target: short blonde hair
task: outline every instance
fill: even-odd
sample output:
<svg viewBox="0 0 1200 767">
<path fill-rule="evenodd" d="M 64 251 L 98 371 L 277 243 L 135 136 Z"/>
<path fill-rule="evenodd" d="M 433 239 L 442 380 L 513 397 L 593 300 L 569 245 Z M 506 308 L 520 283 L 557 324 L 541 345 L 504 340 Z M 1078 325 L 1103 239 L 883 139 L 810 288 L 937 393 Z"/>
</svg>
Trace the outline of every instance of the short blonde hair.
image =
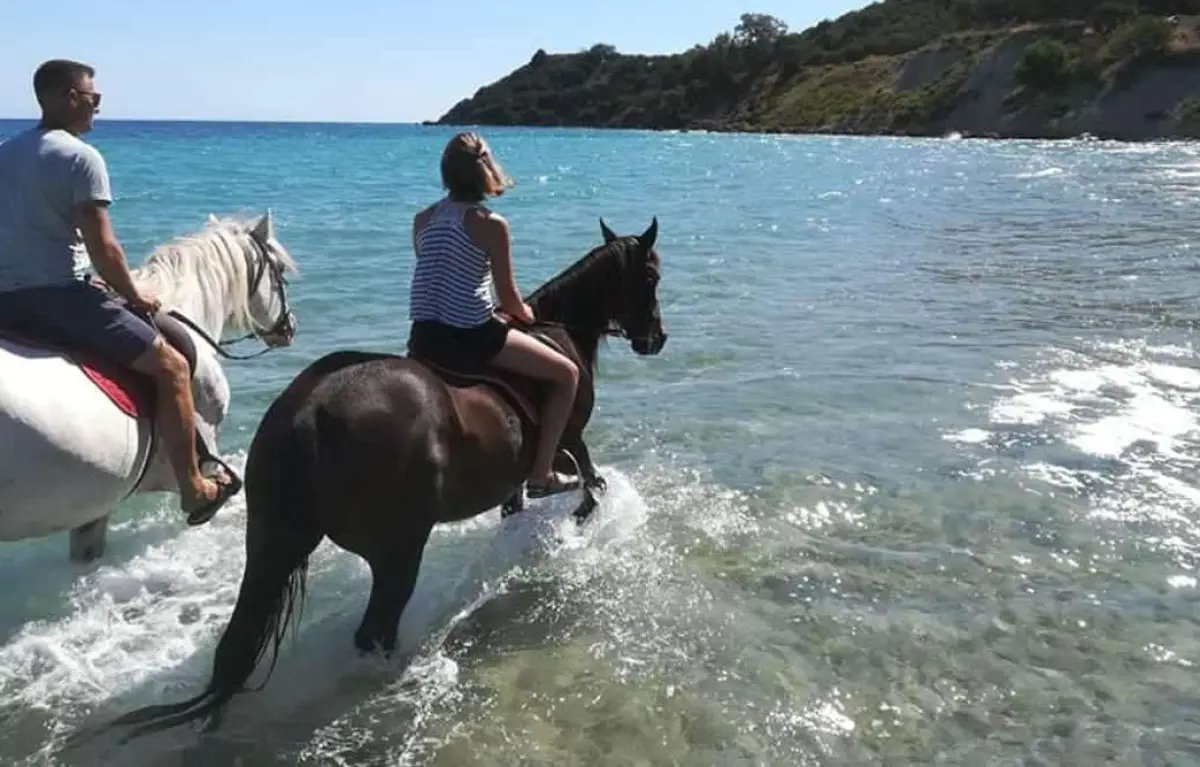
<svg viewBox="0 0 1200 767">
<path fill-rule="evenodd" d="M 488 197 L 497 197 L 503 194 L 506 188 L 513 185 L 513 181 L 507 176 L 482 137 L 473 132 L 463 132 L 454 136 L 445 147 L 441 160 L 441 174 L 443 186 L 453 199 L 470 202 L 479 202 Z"/>
</svg>

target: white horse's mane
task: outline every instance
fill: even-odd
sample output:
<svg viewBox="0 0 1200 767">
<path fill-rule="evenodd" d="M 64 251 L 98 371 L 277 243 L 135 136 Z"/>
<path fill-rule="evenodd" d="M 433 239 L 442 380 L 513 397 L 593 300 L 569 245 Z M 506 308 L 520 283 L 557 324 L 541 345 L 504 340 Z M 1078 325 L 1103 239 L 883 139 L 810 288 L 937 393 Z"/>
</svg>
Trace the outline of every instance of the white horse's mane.
<svg viewBox="0 0 1200 767">
<path fill-rule="evenodd" d="M 231 324 L 243 333 L 253 325 L 249 305 L 252 272 L 250 266 L 258 262 L 257 248 L 250 236 L 257 219 L 223 218 L 210 217 L 209 221 L 198 231 L 175 238 L 156 247 L 143 265 L 131 271 L 136 283 L 161 301 L 164 308 L 176 308 L 195 290 L 214 299 L 223 295 L 228 303 L 227 309 Z M 291 256 L 272 235 L 269 241 L 270 256 L 287 272 L 296 273 L 297 267 Z"/>
</svg>

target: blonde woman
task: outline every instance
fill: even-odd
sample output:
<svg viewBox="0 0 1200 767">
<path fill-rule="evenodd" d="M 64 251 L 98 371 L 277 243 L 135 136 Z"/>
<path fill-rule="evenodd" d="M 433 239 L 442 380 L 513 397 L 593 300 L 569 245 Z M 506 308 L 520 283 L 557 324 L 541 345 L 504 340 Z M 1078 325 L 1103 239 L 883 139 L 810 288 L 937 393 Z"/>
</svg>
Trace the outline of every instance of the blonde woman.
<svg viewBox="0 0 1200 767">
<path fill-rule="evenodd" d="M 554 389 L 541 411 L 539 440 L 525 493 L 533 499 L 577 488 L 579 478 L 562 476 L 552 470 L 553 458 L 575 398 L 580 373 L 572 361 L 496 315 L 497 307 L 521 326 L 535 321 L 530 307 L 524 302 L 514 280 L 510 231 L 507 221 L 484 205 L 486 199 L 502 195 L 511 182 L 480 135 L 468 132 L 455 135 L 448 143 L 441 157 L 441 178 L 448 195 L 415 215 L 412 236 L 417 261 L 410 289 L 410 319 L 409 354 L 455 370 L 472 373 L 490 365 L 551 383 Z M 493 288 L 499 300 L 499 308 L 492 299 Z"/>
</svg>

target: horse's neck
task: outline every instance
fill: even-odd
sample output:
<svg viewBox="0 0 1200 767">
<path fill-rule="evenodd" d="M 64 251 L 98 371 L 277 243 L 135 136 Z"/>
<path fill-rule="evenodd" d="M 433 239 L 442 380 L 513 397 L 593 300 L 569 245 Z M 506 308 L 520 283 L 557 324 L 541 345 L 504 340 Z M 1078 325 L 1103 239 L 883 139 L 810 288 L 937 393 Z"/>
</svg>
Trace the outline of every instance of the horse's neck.
<svg viewBox="0 0 1200 767">
<path fill-rule="evenodd" d="M 583 279 L 563 290 L 552 290 L 537 298 L 533 303 L 536 316 L 577 328 L 586 328 L 590 331 L 594 327 L 598 335 L 607 326 L 613 313 L 607 303 L 607 292 L 591 280 Z"/>
<path fill-rule="evenodd" d="M 538 320 L 548 322 L 550 327 L 560 327 L 562 331 L 574 345 L 584 360 L 594 361 L 600 340 L 608 323 L 608 319 L 602 319 L 602 306 L 594 293 L 581 297 L 571 297 L 556 295 L 554 299 L 541 302 L 533 309 Z M 546 329 L 535 324 L 534 330 Z"/>
<path fill-rule="evenodd" d="M 572 268 L 536 291 L 531 305 L 537 318 L 561 325 L 584 358 L 594 364 L 599 344 L 615 315 L 612 305 L 617 265 L 612 259 L 590 262 L 582 271 L 576 271 Z"/>
<path fill-rule="evenodd" d="M 213 339 L 219 339 L 223 333 L 227 314 L 228 286 L 225 280 L 214 281 L 218 286 L 219 295 L 208 294 L 194 278 L 194 272 L 185 272 L 187 276 L 182 283 L 174 285 L 171 290 L 173 294 L 169 306 L 164 305 L 164 309 L 173 309 L 184 315 L 202 329 Z M 155 282 L 162 279 L 161 275 L 152 276 L 148 265 L 131 271 L 135 283 L 139 288 L 156 289 Z M 190 328 L 186 328 L 190 335 L 194 331 Z"/>
<path fill-rule="evenodd" d="M 205 300 L 205 296 L 198 289 L 182 293 L 176 304 L 175 308 L 202 328 L 214 339 L 219 339 L 223 333 L 224 319 L 221 312 L 217 307 L 214 302 Z"/>
</svg>

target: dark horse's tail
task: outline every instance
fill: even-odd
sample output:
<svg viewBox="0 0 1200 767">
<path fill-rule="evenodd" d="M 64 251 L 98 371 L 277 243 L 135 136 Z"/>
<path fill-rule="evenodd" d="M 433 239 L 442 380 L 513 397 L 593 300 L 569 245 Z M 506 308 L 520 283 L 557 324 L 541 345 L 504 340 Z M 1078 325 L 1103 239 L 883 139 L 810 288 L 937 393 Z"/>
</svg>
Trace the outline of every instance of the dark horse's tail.
<svg viewBox="0 0 1200 767">
<path fill-rule="evenodd" d="M 245 569 L 234 612 L 216 649 L 211 680 L 203 693 L 183 702 L 145 707 L 121 716 L 111 726 L 137 726 L 123 741 L 209 716 L 209 730 L 218 727 L 223 706 L 242 689 L 271 644 L 272 660 L 267 676 L 274 670 L 281 642 L 292 619 L 298 618 L 303 605 L 309 556 L 323 537 L 315 518 L 313 494 L 306 480 L 315 450 L 315 441 L 294 428 L 291 409 L 282 396 L 267 412 L 250 448 L 246 469 L 247 528 Z"/>
</svg>

